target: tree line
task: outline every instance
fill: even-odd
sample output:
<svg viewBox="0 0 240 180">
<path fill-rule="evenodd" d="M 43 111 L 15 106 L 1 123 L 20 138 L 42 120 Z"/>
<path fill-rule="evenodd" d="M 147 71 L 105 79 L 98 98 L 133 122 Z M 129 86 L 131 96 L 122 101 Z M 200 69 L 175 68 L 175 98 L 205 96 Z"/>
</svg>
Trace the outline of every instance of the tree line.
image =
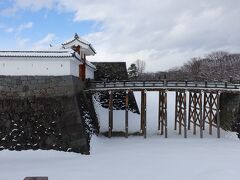
<svg viewBox="0 0 240 180">
<path fill-rule="evenodd" d="M 216 51 L 218 52 L 213 52 L 203 57 L 195 57 L 191 59 L 186 63 L 183 66 L 170 69 L 167 71 L 162 72 L 150 73 L 144 72 L 146 64 L 143 60 L 137 60 L 138 62 L 131 64 L 128 70 L 129 78 L 136 80 L 158 80 L 163 79 L 176 80 L 183 81 L 181 80 L 198 81 L 228 81 L 240 83 L 240 54 L 231 54 L 227 52 L 223 51 Z"/>
</svg>

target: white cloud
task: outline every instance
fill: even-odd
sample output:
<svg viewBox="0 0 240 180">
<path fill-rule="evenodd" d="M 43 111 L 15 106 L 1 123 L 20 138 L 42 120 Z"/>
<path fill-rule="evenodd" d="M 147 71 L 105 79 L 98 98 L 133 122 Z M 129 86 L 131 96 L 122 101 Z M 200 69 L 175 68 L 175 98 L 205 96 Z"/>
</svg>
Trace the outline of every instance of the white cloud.
<svg viewBox="0 0 240 180">
<path fill-rule="evenodd" d="M 9 7 L 4 9 L 0 10 L 0 15 L 5 16 L 15 16 L 18 11 L 21 10 L 27 10 L 36 11 L 40 10 L 44 8 L 49 9 L 51 9 L 56 6 L 56 2 L 58 2 L 58 0 L 12 0 L 12 6 Z"/>
<path fill-rule="evenodd" d="M 1 16 L 5 16 L 9 17 L 14 16 L 17 11 L 17 8 L 13 6 L 14 7 L 10 7 L 5 9 L 0 10 L 0 14 Z"/>
<path fill-rule="evenodd" d="M 14 28 L 6 28 L 4 31 L 8 33 L 10 33 L 14 32 Z"/>
<path fill-rule="evenodd" d="M 180 65 L 187 61 L 190 57 L 202 55 L 220 49 L 230 51 L 236 51 L 240 52 L 240 24 L 238 23 L 240 15 L 240 0 L 203 0 L 199 1 L 187 0 L 130 0 L 126 1 L 118 0 L 90 0 L 48 0 L 37 1 L 25 0 L 16 0 L 16 7 L 24 9 L 38 10 L 42 8 L 56 8 L 61 12 L 74 12 L 74 17 L 73 21 L 92 20 L 99 22 L 102 26 L 100 32 L 91 33 L 84 37 L 93 44 L 98 53 L 93 59 L 105 61 L 120 60 L 131 62 L 137 59 L 145 60 L 147 64 L 147 70 L 154 70 L 152 71 L 163 70 L 175 66 Z"/>
<path fill-rule="evenodd" d="M 21 24 L 17 29 L 17 31 L 21 32 L 22 31 L 26 29 L 28 29 L 32 28 L 33 24 L 32 22 L 28 22 L 28 23 Z"/>
<path fill-rule="evenodd" d="M 10 33 L 14 33 L 18 34 L 22 32 L 24 30 L 29 29 L 33 27 L 33 23 L 31 22 L 27 22 L 29 23 L 25 23 L 18 25 L 20 26 L 13 28 L 15 27 L 1 26 L 0 29 L 3 29 L 5 32 Z"/>
<path fill-rule="evenodd" d="M 98 54 L 92 59 L 101 61 L 122 60 L 132 62 L 137 59 L 142 59 L 146 61 L 147 65 L 147 70 L 154 70 L 152 71 L 163 70 L 175 66 L 180 65 L 187 61 L 190 57 L 204 55 L 209 52 L 221 49 L 231 51 L 236 50 L 240 52 L 240 32 L 240 24 L 237 22 L 240 15 L 240 0 L 233 0 L 230 2 L 226 0 L 211 0 L 213 1 L 204 0 L 196 2 L 191 0 L 150 0 L 146 1 L 142 0 L 130 0 L 126 3 L 125 1 L 115 0 L 111 1 L 105 0 L 100 1 L 96 0 L 89 1 L 85 0 L 61 0 L 60 4 L 63 9 L 71 11 L 75 13 L 74 21 L 91 20 L 100 21 L 103 27 L 101 32 L 92 33 L 84 37 L 94 44 Z"/>
<path fill-rule="evenodd" d="M 56 35 L 52 33 L 47 34 L 45 37 L 44 37 L 38 41 L 33 44 L 33 48 L 31 49 L 35 49 L 37 50 L 42 49 L 46 49 L 50 47 L 48 46 L 52 43 L 51 42 L 55 41 L 53 40 L 56 39 Z"/>
<path fill-rule="evenodd" d="M 28 45 L 28 44 L 30 41 L 30 39 L 26 38 L 17 37 L 16 40 L 18 47 L 18 49 L 25 49 Z"/>
<path fill-rule="evenodd" d="M 31 0 L 15 0 L 15 7 L 22 9 L 30 9 L 34 11 L 41 10 L 39 9 L 46 8 L 52 8 L 54 4 L 54 1 L 56 0 L 33 0 L 35 1 Z"/>
</svg>

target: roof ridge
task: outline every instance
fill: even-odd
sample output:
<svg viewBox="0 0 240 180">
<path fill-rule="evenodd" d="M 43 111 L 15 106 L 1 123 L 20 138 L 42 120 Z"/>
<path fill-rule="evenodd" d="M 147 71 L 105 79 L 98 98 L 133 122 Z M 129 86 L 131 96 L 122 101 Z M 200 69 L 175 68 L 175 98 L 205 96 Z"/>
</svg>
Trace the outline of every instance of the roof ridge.
<svg viewBox="0 0 240 180">
<path fill-rule="evenodd" d="M 66 50 L 23 50 L 25 51 L 17 50 L 3 50 L 5 51 L 0 51 L 2 53 L 67 53 L 72 51 Z"/>
</svg>

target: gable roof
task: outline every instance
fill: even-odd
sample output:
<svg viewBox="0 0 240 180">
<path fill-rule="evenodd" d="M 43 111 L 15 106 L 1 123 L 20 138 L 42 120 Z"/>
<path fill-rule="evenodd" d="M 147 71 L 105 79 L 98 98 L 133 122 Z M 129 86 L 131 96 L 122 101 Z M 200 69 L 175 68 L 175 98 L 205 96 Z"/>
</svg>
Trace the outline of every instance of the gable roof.
<svg viewBox="0 0 240 180">
<path fill-rule="evenodd" d="M 88 49 L 94 53 L 92 54 L 96 54 L 96 50 L 93 48 L 91 44 L 79 37 L 77 33 L 75 33 L 75 35 L 73 39 L 62 44 L 63 48 L 64 48 L 77 44 L 87 49 Z"/>
</svg>

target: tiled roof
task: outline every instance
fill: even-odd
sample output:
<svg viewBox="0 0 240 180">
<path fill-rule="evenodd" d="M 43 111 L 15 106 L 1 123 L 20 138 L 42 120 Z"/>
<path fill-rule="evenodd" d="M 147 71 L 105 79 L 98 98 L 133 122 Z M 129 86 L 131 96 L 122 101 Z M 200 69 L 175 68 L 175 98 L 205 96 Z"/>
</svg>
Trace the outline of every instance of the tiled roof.
<svg viewBox="0 0 240 180">
<path fill-rule="evenodd" d="M 73 51 L 61 50 L 58 50 L 54 51 L 0 51 L 0 57 L 45 57 L 54 58 L 59 57 L 57 58 L 73 57 Z"/>
<path fill-rule="evenodd" d="M 89 47 L 96 55 L 96 50 L 92 47 L 91 43 L 90 43 L 83 39 L 79 37 L 77 33 L 76 33 L 74 37 L 74 39 L 68 41 L 62 44 L 64 46 L 71 43 L 75 41 L 79 41 L 78 42 L 83 44 L 89 46 Z"/>
<path fill-rule="evenodd" d="M 17 57 L 42 58 L 69 58 L 73 57 L 77 59 L 78 61 L 82 62 L 79 55 L 77 54 L 72 50 L 46 50 L 44 51 L 0 51 L 0 57 Z M 96 69 L 96 68 L 93 64 L 88 61 L 86 61 L 86 64 L 90 67 L 94 69 Z"/>
</svg>

